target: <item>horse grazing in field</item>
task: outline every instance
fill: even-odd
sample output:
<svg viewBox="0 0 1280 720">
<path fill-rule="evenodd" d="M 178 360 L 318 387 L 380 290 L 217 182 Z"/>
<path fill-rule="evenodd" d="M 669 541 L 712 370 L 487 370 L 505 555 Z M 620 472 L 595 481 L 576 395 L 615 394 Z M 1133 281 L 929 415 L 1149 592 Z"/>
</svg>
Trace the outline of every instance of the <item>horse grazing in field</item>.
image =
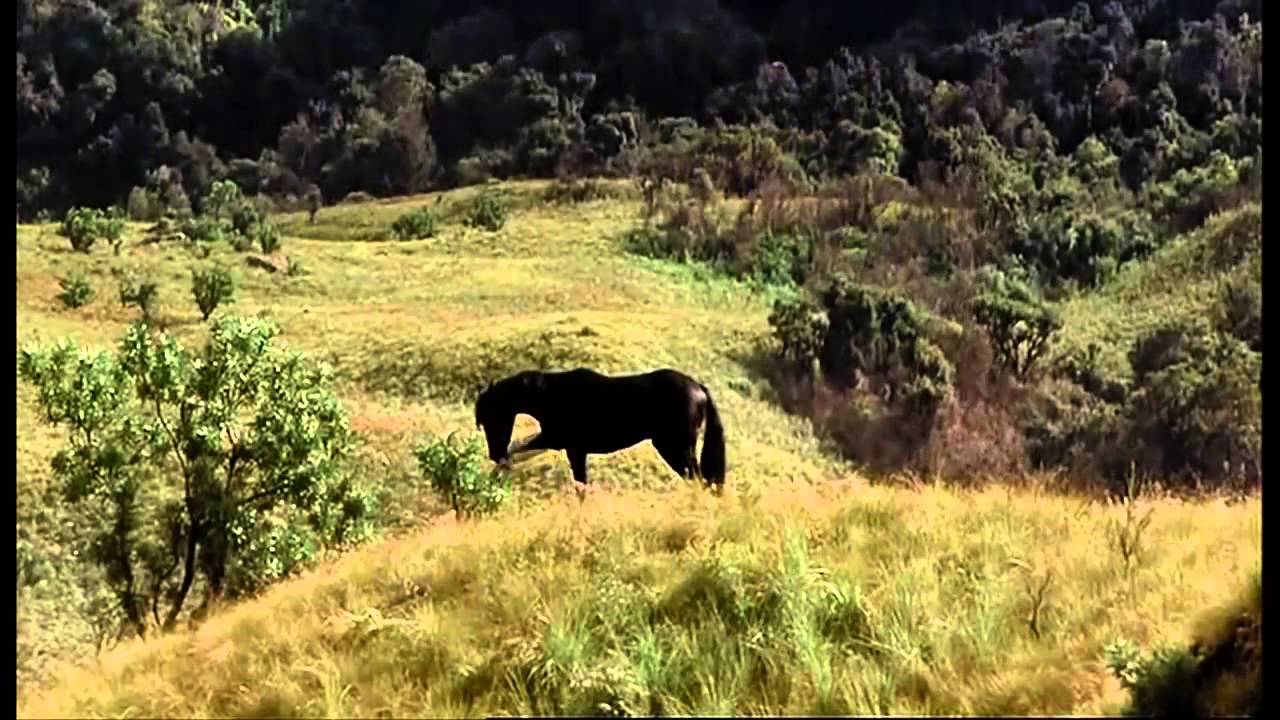
<svg viewBox="0 0 1280 720">
<path fill-rule="evenodd" d="M 670 468 L 683 477 L 698 477 L 711 486 L 722 487 L 726 471 L 724 429 L 708 388 L 683 373 L 669 369 L 624 376 L 608 376 L 583 368 L 561 372 L 525 371 L 490 384 L 478 397 L 475 406 L 477 428 L 484 428 L 491 461 L 508 468 L 515 453 L 562 449 L 566 454 L 575 480 L 583 490 L 587 484 L 587 454 L 611 454 L 649 439 Z M 538 421 L 542 431 L 508 449 L 517 413 L 529 415 Z M 706 422 L 701 461 L 695 455 L 698 431 Z"/>
</svg>

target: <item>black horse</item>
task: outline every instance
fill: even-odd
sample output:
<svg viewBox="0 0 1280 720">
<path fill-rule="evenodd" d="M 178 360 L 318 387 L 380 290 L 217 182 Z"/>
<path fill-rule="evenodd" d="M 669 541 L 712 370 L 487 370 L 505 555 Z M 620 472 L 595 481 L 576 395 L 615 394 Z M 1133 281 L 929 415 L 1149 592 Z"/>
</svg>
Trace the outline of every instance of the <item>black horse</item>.
<svg viewBox="0 0 1280 720">
<path fill-rule="evenodd" d="M 515 452 L 565 450 L 576 482 L 587 485 L 587 454 L 611 454 L 649 439 L 670 467 L 682 477 L 701 477 L 708 485 L 723 486 L 726 464 L 723 426 L 708 388 L 683 373 L 668 369 L 627 376 L 607 376 L 583 368 L 562 372 L 525 371 L 491 384 L 478 397 L 475 408 L 477 428 L 483 427 L 492 461 L 508 467 Z M 516 414 L 531 415 L 541 426 L 541 432 L 508 449 Z M 701 462 L 695 455 L 698 432 L 706 421 Z"/>
</svg>

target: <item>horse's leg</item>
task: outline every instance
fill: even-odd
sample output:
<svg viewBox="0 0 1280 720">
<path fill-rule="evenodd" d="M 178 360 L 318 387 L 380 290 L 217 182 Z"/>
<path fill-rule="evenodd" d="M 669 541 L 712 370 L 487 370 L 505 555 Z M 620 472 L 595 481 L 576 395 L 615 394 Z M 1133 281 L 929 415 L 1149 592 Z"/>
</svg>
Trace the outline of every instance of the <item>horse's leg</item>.
<svg viewBox="0 0 1280 720">
<path fill-rule="evenodd" d="M 688 462 L 690 454 L 682 441 L 674 442 L 666 438 L 652 442 L 655 448 L 667 464 L 679 475 L 683 478 L 688 478 L 690 469 Z"/>
<path fill-rule="evenodd" d="M 586 452 L 578 450 L 565 450 L 570 464 L 576 490 L 580 501 L 584 499 L 588 487 L 587 464 L 587 456 Z"/>
</svg>

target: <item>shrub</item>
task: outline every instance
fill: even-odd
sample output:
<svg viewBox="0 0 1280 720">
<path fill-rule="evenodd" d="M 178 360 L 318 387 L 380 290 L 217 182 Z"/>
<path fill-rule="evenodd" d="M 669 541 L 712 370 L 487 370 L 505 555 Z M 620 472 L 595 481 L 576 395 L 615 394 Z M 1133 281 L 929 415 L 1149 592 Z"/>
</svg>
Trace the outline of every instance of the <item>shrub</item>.
<svg viewBox="0 0 1280 720">
<path fill-rule="evenodd" d="M 210 316 L 220 304 L 234 302 L 235 286 L 234 280 L 230 272 L 224 268 L 212 267 L 203 270 L 194 268 L 191 270 L 192 280 L 192 295 L 202 315 L 202 319 L 207 321 Z"/>
<path fill-rule="evenodd" d="M 87 278 L 82 273 L 75 273 L 60 280 L 62 291 L 58 296 L 59 300 L 68 308 L 78 308 L 89 304 L 94 296 L 94 291 Z"/>
<path fill-rule="evenodd" d="M 135 221 L 147 222 L 157 220 L 162 216 L 164 208 L 158 193 L 143 187 L 134 187 L 130 192 L 127 203 L 127 209 L 129 218 Z"/>
<path fill-rule="evenodd" d="M 896 294 L 849 282 L 843 278 L 837 278 L 823 295 L 829 323 L 821 352 L 821 365 L 826 380 L 839 388 L 854 388 L 871 376 L 881 376 L 885 381 L 886 400 L 891 403 L 916 393 L 941 393 L 932 399 L 940 403 L 950 386 L 953 369 L 937 347 L 926 337 L 921 316 L 912 302 Z"/>
<path fill-rule="evenodd" d="M 144 321 L 154 319 L 153 313 L 155 301 L 158 294 L 158 284 L 149 278 L 141 278 L 134 276 L 126 276 L 121 281 L 119 289 L 119 296 L 121 305 L 127 307 L 131 305 L 137 306 L 142 312 Z"/>
<path fill-rule="evenodd" d="M 1171 226 L 1175 232 L 1198 226 L 1214 212 L 1223 209 L 1230 197 L 1241 185 L 1241 177 L 1236 161 L 1222 152 L 1214 150 L 1203 165 L 1178 170 L 1168 181 L 1149 185 L 1143 200 L 1156 219 Z"/>
<path fill-rule="evenodd" d="M 1056 286 L 1065 282 L 1076 282 L 1088 287 L 1095 287 L 1103 283 L 1124 263 L 1148 256 L 1156 247 L 1155 234 L 1147 217 L 1138 213 L 1126 213 L 1116 217 L 1105 218 L 1098 214 L 1064 211 L 1039 214 L 1014 228 L 1008 250 L 1037 273 L 1041 282 L 1047 286 Z"/>
<path fill-rule="evenodd" d="M 181 231 L 192 243 L 205 244 L 225 241 L 233 242 L 237 234 L 234 227 L 230 221 L 220 220 L 207 216 L 199 216 L 186 219 L 181 225 Z"/>
<path fill-rule="evenodd" d="M 390 229 L 391 234 L 399 240 L 411 240 L 431 238 L 436 234 L 439 220 L 437 215 L 430 208 L 422 207 L 403 214 L 394 221 Z"/>
<path fill-rule="evenodd" d="M 484 190 L 472 202 L 468 209 L 466 218 L 469 225 L 492 231 L 497 231 L 504 227 L 510 213 L 510 203 L 504 195 L 492 190 Z"/>
<path fill-rule="evenodd" d="M 1254 352 L 1262 353 L 1262 302 L 1261 275 L 1257 268 L 1246 266 L 1242 272 L 1235 273 L 1221 284 L 1214 310 L 1214 321 L 1218 330 L 1234 337 L 1247 345 Z"/>
<path fill-rule="evenodd" d="M 266 219 L 255 226 L 252 236 L 252 241 L 256 243 L 260 250 L 265 254 L 271 254 L 277 251 L 281 246 L 281 234 L 278 227 Z"/>
<path fill-rule="evenodd" d="M 125 223 L 124 218 L 116 207 L 105 212 L 94 208 L 83 208 L 77 207 L 68 211 L 61 225 L 60 234 L 69 239 L 73 249 L 78 252 L 87 253 L 97 240 L 105 240 L 111 244 L 115 253 L 119 254 Z"/>
<path fill-rule="evenodd" d="M 940 348 L 927 337 L 923 317 L 911 302 L 899 296 L 837 277 L 822 297 L 822 308 L 807 299 L 777 303 L 768 319 L 780 346 L 781 367 L 804 380 L 809 398 L 799 398 L 817 425 L 825 430 L 845 452 L 860 461 L 884 470 L 898 469 L 921 458 L 919 453 L 928 446 L 941 411 L 952 400 L 955 370 Z M 815 363 L 827 385 L 811 382 Z M 785 401 L 796 405 L 796 397 Z"/>
<path fill-rule="evenodd" d="M 1190 643 L 1185 648 L 1164 642 L 1145 655 L 1132 641 L 1121 639 L 1107 645 L 1104 650 L 1105 663 L 1130 694 L 1131 702 L 1128 715 L 1158 716 L 1185 714 L 1201 717 L 1225 716 L 1260 717 L 1262 701 L 1262 588 L 1261 573 L 1252 576 L 1244 593 L 1231 603 L 1210 609 L 1201 619 Z"/>
<path fill-rule="evenodd" d="M 218 180 L 213 183 L 209 192 L 204 198 L 203 207 L 204 213 L 217 220 L 233 216 L 236 211 L 244 205 L 244 197 L 239 187 L 233 180 Z"/>
<path fill-rule="evenodd" d="M 415 452 L 421 471 L 431 486 L 449 505 L 458 517 L 474 516 L 495 513 L 510 496 L 510 487 L 504 477 L 486 467 L 487 462 L 483 442 L 477 436 L 462 444 L 455 443 L 454 435 L 442 439 L 436 438 L 418 447 Z"/>
<path fill-rule="evenodd" d="M 575 204 L 613 198 L 617 195 L 607 184 L 594 179 L 558 178 L 547 187 L 543 194 L 544 201 L 554 204 Z"/>
<path fill-rule="evenodd" d="M 1057 313 L 1044 302 L 1026 282 L 998 271 L 987 271 L 984 278 L 986 287 L 973 303 L 974 319 L 988 332 L 996 362 L 1020 380 L 1026 380 L 1038 361 L 1047 351 L 1049 341 L 1062 325 Z"/>
<path fill-rule="evenodd" d="M 68 446 L 56 454 L 51 467 L 69 503 L 89 505 L 100 520 L 89 543 L 88 557 L 104 569 L 121 611 L 138 634 L 145 634 L 154 619 L 168 629 L 175 625 L 193 588 L 203 589 L 206 605 L 222 596 L 251 592 L 267 581 L 293 572 L 321 546 L 362 538 L 373 516 L 371 497 L 344 472 L 354 442 L 345 413 L 332 388 L 332 372 L 272 346 L 277 329 L 260 320 L 229 317 L 216 322 L 203 349 L 191 351 L 135 322 L 115 353 L 83 351 L 70 341 L 19 352 L 20 377 L 35 385 L 43 416 L 68 429 Z"/>
<path fill-rule="evenodd" d="M 1132 459 L 1141 469 L 1168 477 L 1194 477 L 1217 481 L 1232 479 L 1259 480 L 1261 469 L 1261 354 L 1253 351 L 1236 338 L 1213 332 L 1197 323 L 1171 322 L 1138 339 L 1128 357 L 1134 374 L 1134 389 L 1126 412 L 1133 436 L 1129 444 L 1137 456 Z"/>
<path fill-rule="evenodd" d="M 767 320 L 780 347 L 779 355 L 785 367 L 804 377 L 812 376 L 814 367 L 820 356 L 828 326 L 828 321 L 823 309 L 806 296 L 792 300 L 778 300 Z"/>
<path fill-rule="evenodd" d="M 230 213 L 231 225 L 235 233 L 251 238 L 255 230 L 264 220 L 263 215 L 251 204 L 245 202 L 236 206 Z"/>
</svg>

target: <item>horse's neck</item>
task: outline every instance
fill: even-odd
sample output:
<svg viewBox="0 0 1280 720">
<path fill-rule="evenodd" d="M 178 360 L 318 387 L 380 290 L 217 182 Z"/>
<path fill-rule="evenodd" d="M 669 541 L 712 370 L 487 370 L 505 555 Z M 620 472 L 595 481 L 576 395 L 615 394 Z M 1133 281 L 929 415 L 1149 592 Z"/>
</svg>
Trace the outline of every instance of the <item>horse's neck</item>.
<svg viewBox="0 0 1280 720">
<path fill-rule="evenodd" d="M 528 415 L 541 422 L 545 413 L 545 404 L 542 398 L 533 393 L 523 393 L 513 398 L 512 409 L 518 414 L 523 414 Z"/>
</svg>

